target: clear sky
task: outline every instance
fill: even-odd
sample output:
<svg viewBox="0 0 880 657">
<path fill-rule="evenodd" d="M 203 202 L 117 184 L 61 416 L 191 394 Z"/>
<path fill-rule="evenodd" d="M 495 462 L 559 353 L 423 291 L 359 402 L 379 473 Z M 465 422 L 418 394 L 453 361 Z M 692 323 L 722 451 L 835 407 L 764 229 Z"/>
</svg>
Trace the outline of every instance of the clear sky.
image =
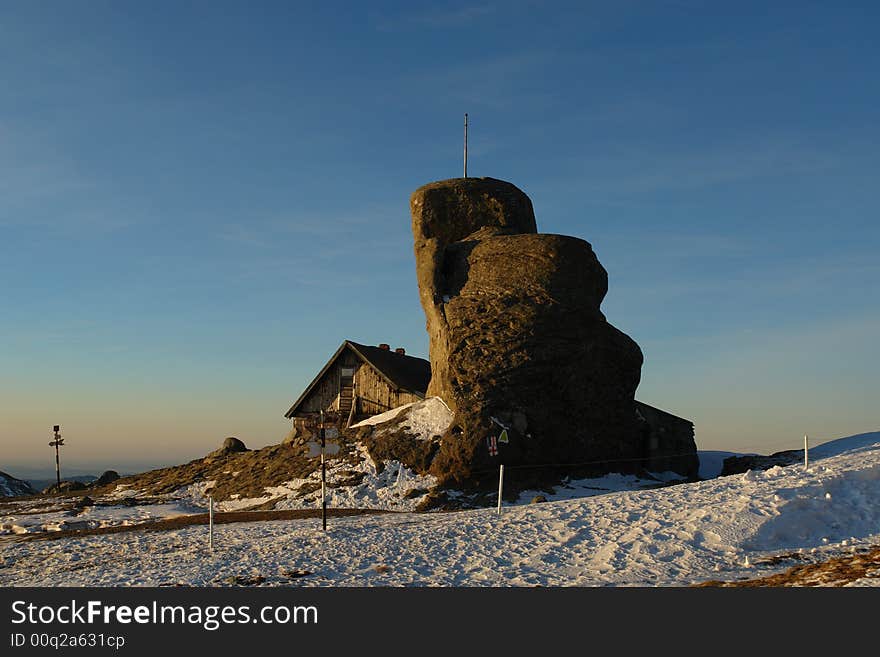
<svg viewBox="0 0 880 657">
<path fill-rule="evenodd" d="M 288 428 L 284 412 L 343 340 L 390 344 L 427 357 L 428 340 L 416 288 L 408 198 L 423 183 L 461 175 L 462 114 L 471 115 L 469 174 L 510 180 L 531 196 L 541 231 L 588 239 L 609 274 L 610 289 L 602 308 L 609 321 L 637 340 L 646 356 L 637 398 L 695 421 L 698 448 L 766 452 L 799 447 L 806 432 L 818 442 L 878 428 L 880 302 L 878 167 L 880 83 L 877 3 L 815 2 L 430 2 L 19 2 L 0 2 L 0 469 L 23 476 L 36 469 L 52 470 L 51 426 L 61 423 L 67 471 L 132 470 L 199 458 L 232 434 L 254 448 L 281 441 Z"/>
</svg>

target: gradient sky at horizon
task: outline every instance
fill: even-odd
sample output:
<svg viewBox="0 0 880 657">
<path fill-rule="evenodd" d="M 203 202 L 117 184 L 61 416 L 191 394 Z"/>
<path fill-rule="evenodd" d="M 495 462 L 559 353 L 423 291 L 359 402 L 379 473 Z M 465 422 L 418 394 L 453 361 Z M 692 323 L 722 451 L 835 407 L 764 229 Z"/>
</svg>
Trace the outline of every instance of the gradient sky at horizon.
<svg viewBox="0 0 880 657">
<path fill-rule="evenodd" d="M 880 12 L 874 3 L 530 2 L 377 3 L 110 2 L 0 2 L 0 465 L 16 477 L 52 471 L 51 426 L 62 424 L 62 463 L 69 473 L 143 469 L 201 457 L 232 434 L 254 448 L 280 441 L 288 429 L 283 413 L 343 340 L 404 346 L 412 355 L 427 356 L 428 341 L 417 293 L 408 209 L 409 193 L 426 182 L 461 175 L 462 114 L 471 116 L 469 175 L 509 179 L 531 196 L 541 231 L 588 239 L 609 274 L 609 292 L 602 307 L 610 322 L 637 340 L 646 356 L 637 398 L 695 421 L 698 448 L 767 453 L 800 446 L 805 432 L 818 442 L 878 429 L 877 392 L 880 280 L 877 167 L 880 84 L 876 29 Z"/>
</svg>

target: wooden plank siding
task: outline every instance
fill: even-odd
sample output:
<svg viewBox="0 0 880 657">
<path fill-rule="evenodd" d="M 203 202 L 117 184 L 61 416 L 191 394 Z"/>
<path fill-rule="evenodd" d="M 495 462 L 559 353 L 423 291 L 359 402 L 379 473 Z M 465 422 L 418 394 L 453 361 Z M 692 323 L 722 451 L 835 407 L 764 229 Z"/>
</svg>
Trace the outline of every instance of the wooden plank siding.
<svg viewBox="0 0 880 657">
<path fill-rule="evenodd" d="M 373 367 L 363 362 L 355 373 L 354 390 L 357 401 L 356 416 L 369 416 L 384 412 L 402 405 L 420 400 L 421 398 L 412 393 L 395 390 Z"/>
<path fill-rule="evenodd" d="M 355 370 L 353 380 L 355 403 L 354 417 L 360 419 L 384 412 L 405 404 L 420 401 L 422 397 L 411 392 L 396 389 L 378 372 L 370 364 L 363 361 L 351 349 L 346 349 L 328 369 L 309 395 L 300 403 L 295 419 L 318 414 L 322 409 L 326 412 L 335 412 L 340 410 L 340 398 L 342 370 L 348 368 Z"/>
</svg>

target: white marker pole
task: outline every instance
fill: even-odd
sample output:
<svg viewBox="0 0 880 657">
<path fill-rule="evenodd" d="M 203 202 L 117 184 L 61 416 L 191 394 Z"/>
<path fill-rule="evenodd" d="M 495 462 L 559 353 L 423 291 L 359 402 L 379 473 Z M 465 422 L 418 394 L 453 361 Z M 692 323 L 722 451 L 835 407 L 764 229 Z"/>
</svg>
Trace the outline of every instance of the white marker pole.
<svg viewBox="0 0 880 657">
<path fill-rule="evenodd" d="M 504 465 L 501 463 L 499 471 L 499 486 L 498 491 L 497 514 L 501 515 L 502 497 L 503 481 Z"/>
<path fill-rule="evenodd" d="M 209 495 L 209 548 L 212 552 L 213 550 L 213 497 Z"/>
<path fill-rule="evenodd" d="M 326 434 L 324 426 L 323 408 L 320 412 L 321 426 L 320 430 L 321 448 L 321 492 L 322 514 L 322 530 L 326 532 L 327 524 L 327 512 L 326 489 L 326 469 L 325 460 Z"/>
<path fill-rule="evenodd" d="M 808 469 L 808 436 L 809 435 L 805 434 L 804 439 L 804 464 L 805 470 Z"/>
</svg>

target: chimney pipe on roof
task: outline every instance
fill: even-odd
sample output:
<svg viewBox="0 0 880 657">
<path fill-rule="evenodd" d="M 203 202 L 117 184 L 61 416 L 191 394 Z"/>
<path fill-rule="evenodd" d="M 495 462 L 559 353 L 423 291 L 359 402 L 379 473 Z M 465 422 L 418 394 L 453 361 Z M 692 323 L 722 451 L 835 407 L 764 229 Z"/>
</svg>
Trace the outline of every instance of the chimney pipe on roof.
<svg viewBox="0 0 880 657">
<path fill-rule="evenodd" d="M 385 350 L 390 350 L 390 345 L 386 343 L 380 343 L 379 346 L 380 349 Z"/>
<path fill-rule="evenodd" d="M 395 349 L 395 353 L 402 355 L 405 355 L 405 350 L 403 347 L 399 347 Z"/>
</svg>

